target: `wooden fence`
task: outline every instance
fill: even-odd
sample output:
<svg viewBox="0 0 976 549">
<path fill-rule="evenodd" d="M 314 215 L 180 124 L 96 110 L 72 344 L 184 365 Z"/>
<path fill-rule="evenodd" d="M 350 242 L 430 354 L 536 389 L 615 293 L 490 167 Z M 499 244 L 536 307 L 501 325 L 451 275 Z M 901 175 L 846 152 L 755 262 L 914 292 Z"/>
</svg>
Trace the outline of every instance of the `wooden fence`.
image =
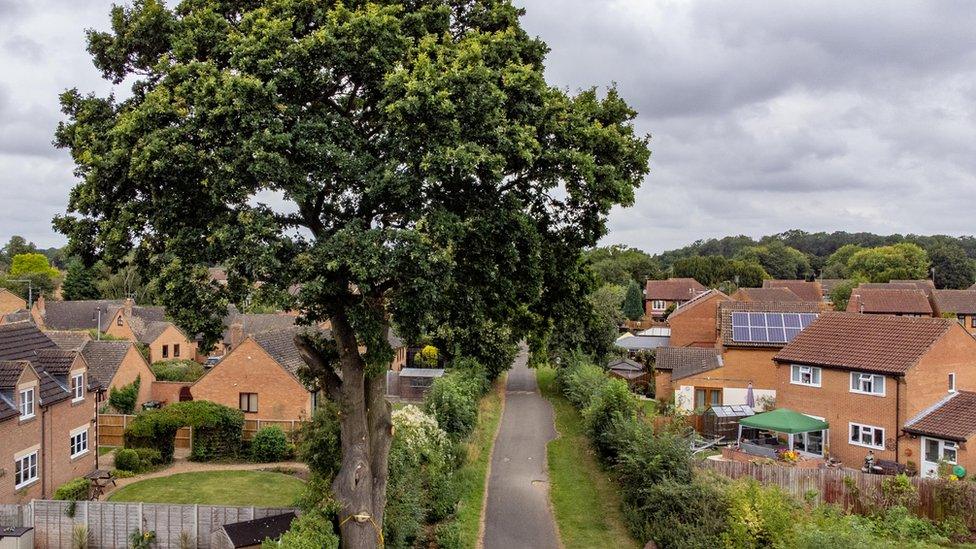
<svg viewBox="0 0 976 549">
<path fill-rule="evenodd" d="M 105 548 L 128 547 L 128 536 L 137 529 L 156 532 L 156 547 L 164 549 L 181 547 L 181 536 L 190 536 L 191 546 L 201 549 L 210 549 L 212 534 L 225 524 L 261 518 L 296 511 L 290 508 L 268 508 L 136 503 L 119 503 L 95 501 L 80 501 L 75 504 L 73 516 L 69 516 L 70 502 L 60 501 L 35 500 L 26 505 L 0 505 L 0 522 L 6 517 L 10 518 L 9 523 L 0 523 L 4 526 L 33 526 L 35 546 L 53 549 L 70 548 L 72 532 L 76 525 L 86 525 L 90 538 L 89 547 L 94 549 Z"/>
<path fill-rule="evenodd" d="M 106 446 L 119 447 L 124 445 L 123 435 L 126 428 L 136 416 L 132 415 L 110 414 L 98 414 L 98 442 L 99 446 Z M 252 440 L 257 431 L 264 427 L 277 426 L 287 433 L 291 433 L 301 428 L 302 422 L 298 420 L 283 420 L 245 419 L 241 436 L 246 440 Z M 192 445 L 192 427 L 183 427 L 176 432 L 175 443 L 176 448 L 190 449 Z"/>
<path fill-rule="evenodd" d="M 882 482 L 893 477 L 883 475 L 867 474 L 851 469 L 805 469 L 772 464 L 761 464 L 750 462 L 721 461 L 706 459 L 701 462 L 701 467 L 734 479 L 753 478 L 765 485 L 777 486 L 798 499 L 808 499 L 815 503 L 836 504 L 853 513 L 865 514 L 870 512 L 873 504 L 882 498 Z M 913 512 L 919 516 L 939 521 L 947 515 L 946 505 L 951 500 L 958 514 L 965 516 L 970 528 L 976 528 L 976 483 L 965 481 L 947 481 L 939 479 L 920 478 L 916 476 L 910 478 L 918 493 L 918 502 Z"/>
</svg>

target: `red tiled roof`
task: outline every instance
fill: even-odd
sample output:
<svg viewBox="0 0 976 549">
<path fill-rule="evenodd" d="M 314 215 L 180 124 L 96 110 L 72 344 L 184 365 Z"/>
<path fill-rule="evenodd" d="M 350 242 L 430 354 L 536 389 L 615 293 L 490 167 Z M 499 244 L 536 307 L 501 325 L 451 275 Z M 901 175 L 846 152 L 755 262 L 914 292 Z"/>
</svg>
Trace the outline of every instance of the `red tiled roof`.
<svg viewBox="0 0 976 549">
<path fill-rule="evenodd" d="M 976 291 L 972 290 L 934 290 L 932 293 L 932 301 L 937 313 L 966 314 L 976 314 Z"/>
<path fill-rule="evenodd" d="M 804 301 L 820 301 L 823 297 L 823 290 L 819 282 L 815 281 L 811 282 L 803 280 L 763 280 L 763 288 L 786 288 L 790 290 Z"/>
<path fill-rule="evenodd" d="M 955 322 L 946 319 L 867 315 L 848 313 L 827 313 L 822 315 L 773 357 L 776 362 L 804 364 L 848 370 L 855 370 L 900 375 L 905 373 L 919 361 L 937 341 L 945 335 Z M 976 351 L 976 340 L 972 343 Z"/>
<path fill-rule="evenodd" d="M 912 434 L 932 436 L 939 438 L 963 442 L 976 433 L 976 392 L 960 391 L 943 400 L 934 407 L 927 410 L 915 418 L 906 423 L 904 431 Z"/>
<path fill-rule="evenodd" d="M 668 318 L 671 319 L 689 310 L 693 309 L 713 296 L 719 296 L 722 302 L 727 301 L 731 298 L 722 292 L 716 289 L 711 289 L 682 304 L 676 308 Z"/>
<path fill-rule="evenodd" d="M 741 288 L 732 296 L 738 301 L 763 302 L 797 302 L 804 301 L 801 297 L 786 287 L 768 288 L 763 288 Z"/>
<path fill-rule="evenodd" d="M 931 315 L 933 310 L 925 293 L 917 289 L 884 289 L 859 287 L 853 290 L 847 308 L 847 312 L 861 312 L 875 314 L 916 314 Z"/>
<path fill-rule="evenodd" d="M 707 291 L 707 288 L 693 278 L 670 278 L 666 280 L 649 280 L 646 282 L 645 295 L 645 299 L 650 300 L 686 301 L 691 299 L 700 293 Z"/>
</svg>

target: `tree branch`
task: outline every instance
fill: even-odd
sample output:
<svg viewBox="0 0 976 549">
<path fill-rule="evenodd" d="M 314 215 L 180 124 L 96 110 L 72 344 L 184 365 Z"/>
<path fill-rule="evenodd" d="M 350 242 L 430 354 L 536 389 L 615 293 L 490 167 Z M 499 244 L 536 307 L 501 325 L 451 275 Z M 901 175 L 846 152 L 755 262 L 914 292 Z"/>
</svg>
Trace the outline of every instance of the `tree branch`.
<svg viewBox="0 0 976 549">
<path fill-rule="evenodd" d="M 334 402 L 341 402 L 342 391 L 341 393 L 342 380 L 336 372 L 332 364 L 325 360 L 310 338 L 304 334 L 297 334 L 293 340 L 303 359 L 308 366 L 311 373 L 315 378 L 321 381 L 328 396 Z"/>
</svg>

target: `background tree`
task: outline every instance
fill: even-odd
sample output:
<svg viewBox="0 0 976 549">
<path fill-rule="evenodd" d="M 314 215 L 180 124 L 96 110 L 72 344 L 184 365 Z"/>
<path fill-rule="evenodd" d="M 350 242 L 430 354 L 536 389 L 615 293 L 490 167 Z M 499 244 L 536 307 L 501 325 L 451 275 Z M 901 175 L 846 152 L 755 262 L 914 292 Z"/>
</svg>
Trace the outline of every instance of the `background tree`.
<svg viewBox="0 0 976 549">
<path fill-rule="evenodd" d="M 387 341 L 393 321 L 408 341 L 447 324 L 455 352 L 466 352 L 481 329 L 503 334 L 508 343 L 553 329 L 553 320 L 581 303 L 580 254 L 606 233 L 606 217 L 613 205 L 629 205 L 648 168 L 647 138 L 634 134 L 634 112 L 613 89 L 569 94 L 544 82 L 545 44 L 520 28 L 521 11 L 505 0 L 324 3 L 318 0 L 268 0 L 260 3 L 185 0 L 168 9 L 160 0 L 138 0 L 129 7 L 113 7 L 111 32 L 89 32 L 89 52 L 107 80 L 132 83 L 132 96 L 122 101 L 67 90 L 60 99 L 68 120 L 59 127 L 56 142 L 71 151 L 80 181 L 70 195 L 68 215 L 56 218 L 55 227 L 70 237 L 70 251 L 118 268 L 130 257 L 149 277 L 163 276 L 161 301 L 175 312 L 209 294 L 208 308 L 232 298 L 231 292 L 196 275 L 206 265 L 223 264 L 230 277 L 295 292 L 293 303 L 304 323 L 332 322 L 329 339 L 310 331 L 296 339 L 312 379 L 341 409 L 342 465 L 332 481 L 344 547 L 375 547 L 384 516 L 392 426 L 384 376 L 394 354 Z M 174 279 L 197 289 L 175 288 Z"/>
<path fill-rule="evenodd" d="M 638 249 L 620 245 L 614 245 L 605 247 L 594 248 L 585 254 L 586 258 L 590 263 L 590 268 L 596 277 L 597 285 L 612 284 L 627 286 L 628 280 L 632 280 L 642 287 L 648 279 L 662 279 L 662 274 L 659 262 L 646 253 Z"/>
<path fill-rule="evenodd" d="M 24 253 L 13 256 L 7 279 L 3 281 L 3 285 L 27 300 L 32 287 L 33 291 L 34 300 L 40 295 L 51 295 L 56 287 L 60 274 L 58 270 L 50 266 L 48 259 L 41 253 Z M 31 285 L 22 281 L 29 280 Z"/>
<path fill-rule="evenodd" d="M 737 259 L 758 263 L 768 274 L 777 279 L 804 279 L 813 273 L 807 257 L 803 252 L 787 246 L 777 240 L 762 245 L 742 249 L 736 256 Z"/>
<path fill-rule="evenodd" d="M 37 248 L 35 244 L 26 240 L 23 236 L 13 235 L 9 240 L 0 250 L 0 263 L 8 269 L 11 264 L 14 256 L 24 254 L 28 254 L 37 253 Z"/>
<path fill-rule="evenodd" d="M 712 287 L 724 286 L 747 287 L 760 287 L 763 280 L 771 278 L 761 265 L 752 260 L 730 260 L 721 256 L 695 256 L 676 260 L 672 268 L 672 276 L 694 278 L 704 285 Z"/>
<path fill-rule="evenodd" d="M 859 280 L 846 280 L 833 288 L 829 295 L 830 299 L 834 306 L 835 310 L 842 311 L 846 310 L 849 302 L 850 297 L 854 288 L 856 288 L 863 280 L 857 279 Z"/>
<path fill-rule="evenodd" d="M 97 299 L 101 297 L 100 293 L 95 283 L 95 277 L 93 269 L 87 268 L 79 258 L 72 258 L 68 263 L 67 271 L 62 284 L 62 297 L 66 300 L 78 300 Z"/>
<path fill-rule="evenodd" d="M 973 260 L 969 258 L 960 246 L 948 243 L 940 243 L 928 249 L 928 253 L 930 261 L 930 266 L 934 271 L 934 281 L 936 286 L 941 289 L 965 289 L 971 286 L 976 278 L 976 267 Z"/>
<path fill-rule="evenodd" d="M 845 279 L 851 276 L 850 270 L 848 266 L 851 257 L 858 252 L 865 248 L 855 244 L 846 244 L 838 249 L 829 256 L 826 261 L 821 276 L 830 279 Z"/>
<path fill-rule="evenodd" d="M 622 305 L 622 313 L 628 319 L 634 321 L 640 320 L 644 314 L 644 297 L 641 287 L 633 280 L 629 279 Z"/>
<path fill-rule="evenodd" d="M 910 243 L 900 243 L 890 246 L 886 246 L 861 250 L 853 254 L 848 261 L 848 268 L 850 276 L 863 278 L 872 282 L 888 282 L 893 279 L 923 279 L 927 277 L 929 261 L 927 253 L 918 245 Z"/>
</svg>

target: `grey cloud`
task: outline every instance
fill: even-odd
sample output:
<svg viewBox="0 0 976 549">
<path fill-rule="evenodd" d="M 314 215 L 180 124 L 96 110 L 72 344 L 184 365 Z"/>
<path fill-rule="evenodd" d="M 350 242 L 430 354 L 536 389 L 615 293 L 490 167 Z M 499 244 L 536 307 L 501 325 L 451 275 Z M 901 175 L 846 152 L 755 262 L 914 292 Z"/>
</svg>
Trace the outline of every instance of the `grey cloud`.
<svg viewBox="0 0 976 549">
<path fill-rule="evenodd" d="M 27 37 L 18 35 L 11 37 L 4 41 L 3 45 L 3 49 L 11 55 L 17 57 L 22 57 L 27 61 L 35 63 L 42 60 L 44 49 L 40 43 Z"/>
</svg>

